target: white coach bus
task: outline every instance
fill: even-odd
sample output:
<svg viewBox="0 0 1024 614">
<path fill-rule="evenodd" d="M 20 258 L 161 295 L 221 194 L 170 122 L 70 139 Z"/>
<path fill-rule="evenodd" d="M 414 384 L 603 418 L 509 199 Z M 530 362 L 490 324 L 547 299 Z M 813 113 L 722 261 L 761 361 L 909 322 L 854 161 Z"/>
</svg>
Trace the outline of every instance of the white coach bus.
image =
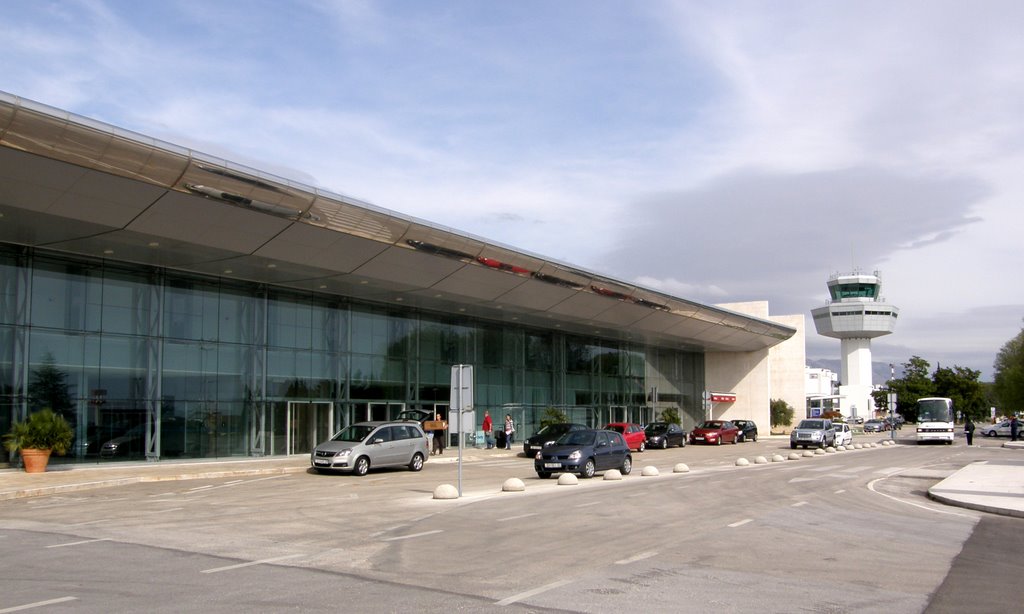
<svg viewBox="0 0 1024 614">
<path fill-rule="evenodd" d="M 918 444 L 928 441 L 941 441 L 951 445 L 954 439 L 954 415 L 953 404 L 951 398 L 929 397 L 917 399 L 917 421 L 916 440 Z"/>
</svg>

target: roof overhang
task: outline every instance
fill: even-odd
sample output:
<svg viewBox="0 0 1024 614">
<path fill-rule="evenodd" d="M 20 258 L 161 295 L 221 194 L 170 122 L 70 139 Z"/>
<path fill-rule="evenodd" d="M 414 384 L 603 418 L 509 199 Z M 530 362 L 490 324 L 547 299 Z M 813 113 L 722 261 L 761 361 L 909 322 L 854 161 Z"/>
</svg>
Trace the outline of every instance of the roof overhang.
<svg viewBox="0 0 1024 614">
<path fill-rule="evenodd" d="M 0 92 L 0 242 L 41 248 L 89 257 L 155 266 L 229 279 L 236 279 L 422 309 L 455 316 L 469 316 L 592 336 L 704 351 L 753 351 L 770 347 L 794 335 L 794 328 L 647 289 L 314 188 Z"/>
</svg>

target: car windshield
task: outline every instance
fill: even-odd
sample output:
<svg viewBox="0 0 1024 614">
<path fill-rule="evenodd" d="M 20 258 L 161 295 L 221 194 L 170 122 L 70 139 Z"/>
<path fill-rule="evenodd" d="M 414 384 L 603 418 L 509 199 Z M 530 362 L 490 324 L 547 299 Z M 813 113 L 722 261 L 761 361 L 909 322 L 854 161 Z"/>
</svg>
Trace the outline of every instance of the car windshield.
<svg viewBox="0 0 1024 614">
<path fill-rule="evenodd" d="M 668 427 L 667 423 L 650 423 L 645 429 L 645 433 L 648 435 L 658 435 L 663 434 L 667 431 Z"/>
<path fill-rule="evenodd" d="M 370 425 L 363 425 L 357 424 L 346 427 L 337 433 L 332 439 L 332 441 L 347 442 L 361 442 L 377 427 Z"/>
<path fill-rule="evenodd" d="M 719 429 L 723 428 L 723 421 L 705 421 L 699 425 L 698 428 L 703 429 Z"/>
<path fill-rule="evenodd" d="M 824 425 L 823 421 L 819 420 L 803 420 L 798 426 L 799 429 L 823 429 Z"/>
<path fill-rule="evenodd" d="M 592 431 L 573 431 L 565 434 L 558 439 L 556 443 L 563 445 L 580 445 L 582 446 L 593 445 L 595 440 L 596 434 Z"/>
<path fill-rule="evenodd" d="M 550 424 L 543 427 L 535 434 L 539 436 L 557 437 L 569 431 L 571 425 L 567 424 Z"/>
<path fill-rule="evenodd" d="M 917 401 L 918 415 L 918 422 L 948 422 L 952 420 L 950 413 L 950 405 L 946 399 L 922 399 Z"/>
</svg>

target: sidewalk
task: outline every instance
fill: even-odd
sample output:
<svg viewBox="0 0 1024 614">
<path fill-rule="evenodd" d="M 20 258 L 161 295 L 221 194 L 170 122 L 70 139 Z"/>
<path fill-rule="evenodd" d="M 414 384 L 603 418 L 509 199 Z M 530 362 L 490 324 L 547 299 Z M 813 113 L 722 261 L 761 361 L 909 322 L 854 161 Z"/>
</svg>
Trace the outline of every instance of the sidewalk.
<svg viewBox="0 0 1024 614">
<path fill-rule="evenodd" d="M 976 462 L 968 465 L 929 489 L 928 494 L 934 500 L 950 505 L 1004 515 L 1024 518 L 1024 460 L 997 460 Z M 1024 442 L 1007 442 L 1001 447 L 1024 450 Z"/>
</svg>

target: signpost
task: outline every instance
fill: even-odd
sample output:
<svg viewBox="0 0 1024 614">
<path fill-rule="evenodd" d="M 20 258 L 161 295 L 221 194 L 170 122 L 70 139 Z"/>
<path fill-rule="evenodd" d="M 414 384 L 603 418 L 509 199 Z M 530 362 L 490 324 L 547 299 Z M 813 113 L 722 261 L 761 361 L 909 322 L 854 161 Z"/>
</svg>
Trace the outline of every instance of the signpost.
<svg viewBox="0 0 1024 614">
<path fill-rule="evenodd" d="M 455 423 L 458 436 L 458 495 L 462 497 L 462 468 L 464 441 L 466 433 L 475 431 L 475 413 L 473 403 L 473 365 L 452 365 L 451 380 L 451 395 L 449 407 L 449 424 Z"/>
</svg>

